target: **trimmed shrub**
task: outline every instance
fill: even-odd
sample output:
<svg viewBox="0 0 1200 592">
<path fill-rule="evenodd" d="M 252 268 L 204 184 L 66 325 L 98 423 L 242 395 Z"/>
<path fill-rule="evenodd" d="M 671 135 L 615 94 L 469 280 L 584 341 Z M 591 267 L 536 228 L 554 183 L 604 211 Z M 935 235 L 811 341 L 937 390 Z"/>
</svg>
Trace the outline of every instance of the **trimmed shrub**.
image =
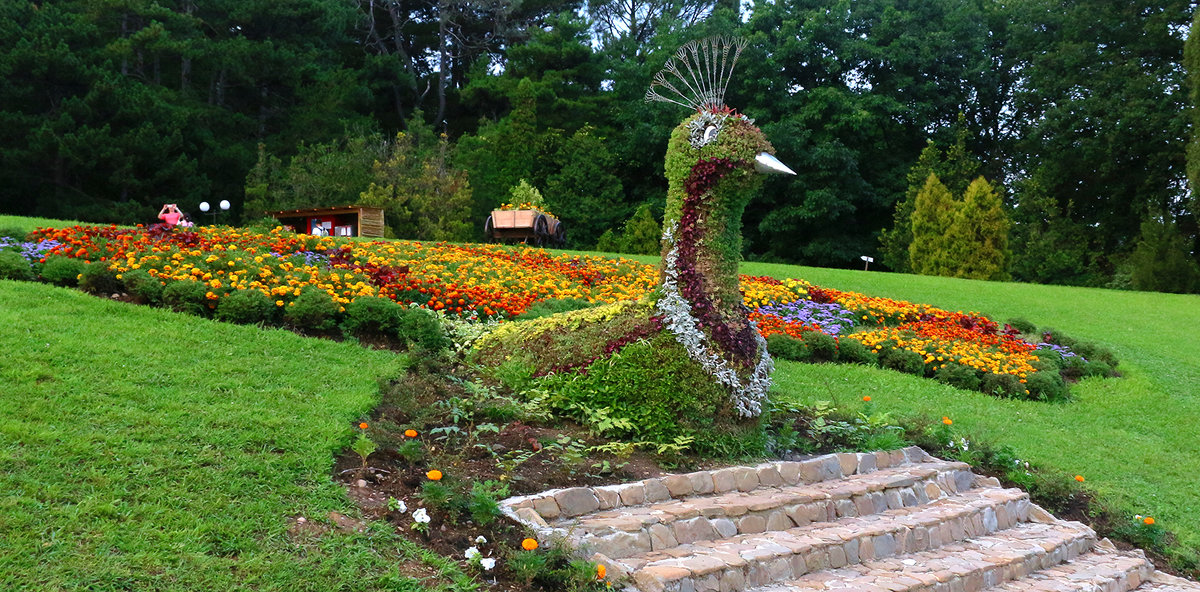
<svg viewBox="0 0 1200 592">
<path fill-rule="evenodd" d="M 40 274 L 42 281 L 58 286 L 69 287 L 77 286 L 85 265 L 82 260 L 58 255 L 53 255 L 47 258 L 41 269 Z"/>
<path fill-rule="evenodd" d="M 301 293 L 289 306 L 285 307 L 283 317 L 285 322 L 296 328 L 323 331 L 333 328 L 340 313 L 340 308 L 326 291 L 312 286 L 308 286 L 302 289 Z"/>
<path fill-rule="evenodd" d="M 1030 391 L 1030 398 L 1042 400 L 1055 400 L 1067 398 L 1067 387 L 1065 381 L 1057 371 L 1053 372 L 1038 371 L 1027 375 L 1026 389 Z"/>
<path fill-rule="evenodd" d="M 79 280 L 79 287 L 88 293 L 104 295 L 122 292 L 124 286 L 116 276 L 116 272 L 110 269 L 107 262 L 94 262 L 85 265 Z"/>
<path fill-rule="evenodd" d="M 208 316 L 209 310 L 206 295 L 208 291 L 207 285 L 201 282 L 193 280 L 182 280 L 169 283 L 163 290 L 162 299 L 164 305 L 177 312 L 187 313 L 199 316 Z"/>
<path fill-rule="evenodd" d="M 345 317 L 343 327 L 348 334 L 376 334 L 395 335 L 400 327 L 401 318 L 404 313 L 404 307 L 385 297 L 361 297 L 354 300 L 346 306 Z"/>
<path fill-rule="evenodd" d="M 925 369 L 924 359 L 919 353 L 908 350 L 893 347 L 882 349 L 879 355 L 879 362 L 882 367 L 920 376 L 924 375 Z"/>
<path fill-rule="evenodd" d="M 1035 334 L 1037 331 L 1037 327 L 1032 322 L 1020 317 L 1007 319 L 1006 323 L 1015 329 L 1025 334 Z"/>
<path fill-rule="evenodd" d="M 774 334 L 766 338 L 769 353 L 773 356 L 779 359 L 794 361 L 806 361 L 809 355 L 808 351 L 800 340 L 784 334 Z"/>
<path fill-rule="evenodd" d="M 161 302 L 164 287 L 160 280 L 150 275 L 145 269 L 134 269 L 122 274 L 122 280 L 126 292 L 137 302 L 143 304 L 157 304 Z"/>
<path fill-rule="evenodd" d="M 986 394 L 1004 397 L 1020 397 L 1024 398 L 1026 389 L 1025 385 L 1021 383 L 1019 378 L 1010 374 L 1002 374 L 986 373 L 983 378 L 981 388 L 982 392 Z"/>
<path fill-rule="evenodd" d="M 831 336 L 818 331 L 806 331 L 802 333 L 804 347 L 808 348 L 810 360 L 814 362 L 833 362 L 837 357 L 838 344 L 836 340 Z"/>
<path fill-rule="evenodd" d="M 962 389 L 976 391 L 980 389 L 981 385 L 981 379 L 979 371 L 969 366 L 955 362 L 950 362 L 937 370 L 934 375 L 935 379 L 951 386 Z"/>
<path fill-rule="evenodd" d="M 1082 377 L 1104 377 L 1109 376 L 1113 373 L 1113 369 L 1108 364 L 1103 361 L 1097 359 L 1095 360 L 1089 360 L 1083 364 L 1082 371 Z"/>
<path fill-rule="evenodd" d="M 860 341 L 853 339 L 838 339 L 838 352 L 837 357 L 840 362 L 857 364 L 874 365 L 878 364 L 878 355 Z"/>
<path fill-rule="evenodd" d="M 276 306 L 269 296 L 258 290 L 253 289 L 236 290 L 220 299 L 216 309 L 216 319 L 241 324 L 249 324 L 260 323 L 268 321 L 274 313 Z"/>
<path fill-rule="evenodd" d="M 29 281 L 34 279 L 34 274 L 30 263 L 19 253 L 15 251 L 0 251 L 0 279 L 18 280 Z"/>
<path fill-rule="evenodd" d="M 440 351 L 448 348 L 451 343 L 435 314 L 427 310 L 418 308 L 404 309 L 400 321 L 397 336 L 409 344 L 431 352 Z"/>
</svg>

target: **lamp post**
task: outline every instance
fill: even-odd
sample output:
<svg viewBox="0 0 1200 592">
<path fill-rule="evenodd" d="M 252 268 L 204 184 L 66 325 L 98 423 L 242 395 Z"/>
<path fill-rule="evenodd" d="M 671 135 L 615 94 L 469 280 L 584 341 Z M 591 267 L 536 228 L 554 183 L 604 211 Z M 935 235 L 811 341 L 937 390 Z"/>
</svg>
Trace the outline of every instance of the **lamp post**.
<svg viewBox="0 0 1200 592">
<path fill-rule="evenodd" d="M 228 211 L 231 206 L 230 202 L 226 200 L 221 200 L 218 205 L 221 211 Z M 211 208 L 210 204 L 206 201 L 199 203 L 199 207 L 202 212 L 209 213 Z M 215 209 L 211 211 L 212 221 L 212 225 L 215 225 L 217 215 L 218 211 Z"/>
<path fill-rule="evenodd" d="M 873 257 L 865 256 L 865 255 L 860 257 L 864 262 L 864 271 L 867 271 L 870 263 L 874 261 Z"/>
</svg>

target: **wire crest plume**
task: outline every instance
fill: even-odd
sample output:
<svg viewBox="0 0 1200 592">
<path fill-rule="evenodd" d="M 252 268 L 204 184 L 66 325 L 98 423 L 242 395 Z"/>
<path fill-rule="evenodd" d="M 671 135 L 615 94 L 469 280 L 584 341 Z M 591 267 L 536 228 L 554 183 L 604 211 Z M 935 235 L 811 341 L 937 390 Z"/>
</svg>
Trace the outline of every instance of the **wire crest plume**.
<svg viewBox="0 0 1200 592">
<path fill-rule="evenodd" d="M 739 56 L 748 43 L 745 39 L 726 36 L 715 36 L 704 39 L 692 41 L 682 46 L 655 76 L 645 96 L 645 100 L 672 103 L 698 111 L 714 111 L 725 107 L 724 96 Z"/>
</svg>

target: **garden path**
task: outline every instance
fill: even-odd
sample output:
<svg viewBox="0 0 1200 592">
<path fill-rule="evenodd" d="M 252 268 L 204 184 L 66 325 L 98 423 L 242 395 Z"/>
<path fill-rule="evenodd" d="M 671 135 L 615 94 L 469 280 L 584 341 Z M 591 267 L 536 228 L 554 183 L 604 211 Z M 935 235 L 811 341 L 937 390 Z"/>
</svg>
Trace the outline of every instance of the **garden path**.
<svg viewBox="0 0 1200 592">
<path fill-rule="evenodd" d="M 542 544 L 570 544 L 605 568 L 605 577 L 628 592 L 916 592 L 1200 592 L 1200 584 L 1157 572 L 1140 550 L 1122 551 L 1081 523 L 1059 520 L 1032 502 L 1023 490 L 1002 488 L 997 480 L 973 474 L 967 464 L 933 458 L 916 446 L 891 452 L 830 454 L 796 462 L 777 462 L 671 475 L 618 485 L 561 489 L 504 500 L 504 513 L 534 530 Z"/>
</svg>

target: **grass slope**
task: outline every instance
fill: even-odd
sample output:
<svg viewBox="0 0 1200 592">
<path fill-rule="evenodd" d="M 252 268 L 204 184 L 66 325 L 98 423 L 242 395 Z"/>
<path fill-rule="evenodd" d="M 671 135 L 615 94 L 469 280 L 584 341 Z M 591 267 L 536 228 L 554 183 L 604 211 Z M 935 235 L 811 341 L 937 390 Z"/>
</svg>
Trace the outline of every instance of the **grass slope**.
<svg viewBox="0 0 1200 592">
<path fill-rule="evenodd" d="M 743 273 L 803 278 L 819 285 L 926 303 L 952 310 L 976 310 L 1000 321 L 1017 316 L 1111 348 L 1121 360 L 1121 379 L 1088 379 L 1072 387 L 1077 400 L 1062 405 L 998 399 L 879 369 L 781 363 L 776 374 L 779 395 L 804 400 L 829 399 L 831 390 L 846 404 L 857 404 L 862 395 L 871 395 L 876 406 L 900 414 L 949 415 L 959 431 L 1011 446 L 1023 457 L 1048 469 L 1086 476 L 1085 486 L 1133 514 L 1152 515 L 1194 552 L 1200 549 L 1200 484 L 1193 465 L 1200 456 L 1200 439 L 1194 435 L 1200 418 L 1200 296 L 979 281 L 909 275 L 748 263 L 743 265 Z"/>
<path fill-rule="evenodd" d="M 0 281 L 0 345 L 5 357 L 0 369 L 0 522 L 0 590 L 422 590 L 417 581 L 398 573 L 398 559 L 418 553 L 380 527 L 363 534 L 332 533 L 293 540 L 286 532 L 292 517 L 305 516 L 320 524 L 329 511 L 352 513 L 352 504 L 329 477 L 333 451 L 349 441 L 353 421 L 367 414 L 378 398 L 377 379 L 400 372 L 403 358 L 353 345 L 301 338 L 283 331 L 228 325 L 154 309 L 111 302 L 74 291 L 33 284 Z"/>
</svg>

